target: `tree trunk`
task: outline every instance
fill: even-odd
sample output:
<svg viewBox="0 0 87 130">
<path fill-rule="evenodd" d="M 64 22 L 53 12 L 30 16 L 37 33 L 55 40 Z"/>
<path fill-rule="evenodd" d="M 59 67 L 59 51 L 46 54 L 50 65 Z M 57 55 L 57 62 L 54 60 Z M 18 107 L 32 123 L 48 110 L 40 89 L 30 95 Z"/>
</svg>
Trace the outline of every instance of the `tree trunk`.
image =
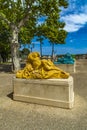
<svg viewBox="0 0 87 130">
<path fill-rule="evenodd" d="M 42 42 L 40 42 L 40 50 L 41 60 L 42 58 Z"/>
<path fill-rule="evenodd" d="M 54 61 L 54 43 L 52 43 L 52 61 Z"/>
<path fill-rule="evenodd" d="M 19 54 L 19 49 L 18 36 L 18 28 L 16 26 L 12 25 L 12 34 L 11 47 L 12 63 L 12 71 L 17 72 L 20 68 Z"/>
</svg>

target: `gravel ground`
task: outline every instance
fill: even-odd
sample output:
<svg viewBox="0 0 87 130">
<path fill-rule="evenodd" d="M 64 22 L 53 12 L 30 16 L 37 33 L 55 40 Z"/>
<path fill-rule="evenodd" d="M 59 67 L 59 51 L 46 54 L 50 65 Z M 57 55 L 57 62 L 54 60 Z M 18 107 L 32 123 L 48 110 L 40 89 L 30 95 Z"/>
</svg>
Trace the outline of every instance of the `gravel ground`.
<svg viewBox="0 0 87 130">
<path fill-rule="evenodd" d="M 13 90 L 12 85 L 12 77 L 15 75 L 10 73 L 4 72 L 1 71 L 0 76 L 0 130 L 87 130 L 87 75 L 86 70 L 83 73 L 83 69 L 82 72 L 80 69 L 80 64 L 78 69 L 80 70 L 80 71 L 75 72 L 77 73 L 71 74 L 74 78 L 74 83 L 75 101 L 74 108 L 72 109 L 65 109 L 54 107 L 47 106 L 34 104 L 27 103 L 14 101 L 13 102 L 12 95 Z M 85 67 L 82 67 L 85 69 L 87 68 Z M 84 65 L 86 66 L 86 64 Z"/>
</svg>

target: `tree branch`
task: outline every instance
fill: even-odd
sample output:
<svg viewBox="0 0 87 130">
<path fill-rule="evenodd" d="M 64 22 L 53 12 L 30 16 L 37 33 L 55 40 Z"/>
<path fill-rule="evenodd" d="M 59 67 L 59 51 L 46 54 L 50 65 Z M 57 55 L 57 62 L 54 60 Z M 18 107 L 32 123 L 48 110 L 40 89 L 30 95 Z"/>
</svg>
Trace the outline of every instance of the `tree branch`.
<svg viewBox="0 0 87 130">
<path fill-rule="evenodd" d="M 29 14 L 23 18 L 19 23 L 18 28 L 22 27 L 29 18 Z"/>
<path fill-rule="evenodd" d="M 18 28 L 22 27 L 26 22 L 29 19 L 30 16 L 29 16 L 29 13 L 31 13 L 32 10 L 31 8 L 32 8 L 32 3 L 34 3 L 34 0 L 32 0 L 32 3 L 28 3 L 26 10 L 25 10 L 25 15 L 24 18 L 19 22 Z M 29 2 L 29 1 L 28 2 Z"/>
</svg>

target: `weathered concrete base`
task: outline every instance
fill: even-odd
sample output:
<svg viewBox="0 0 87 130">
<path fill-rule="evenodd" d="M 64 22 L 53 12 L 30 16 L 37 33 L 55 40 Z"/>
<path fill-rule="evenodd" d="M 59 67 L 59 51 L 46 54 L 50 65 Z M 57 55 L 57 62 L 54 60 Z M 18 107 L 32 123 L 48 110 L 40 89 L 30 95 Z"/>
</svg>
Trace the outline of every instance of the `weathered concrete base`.
<svg viewBox="0 0 87 130">
<path fill-rule="evenodd" d="M 67 79 L 23 79 L 13 78 L 13 86 L 14 90 L 13 99 L 15 100 L 27 102 L 41 104 L 54 106 L 66 108 L 72 108 L 74 103 L 74 99 L 73 84 L 73 79 L 71 76 Z"/>
<path fill-rule="evenodd" d="M 56 66 L 65 71 L 69 73 L 76 72 L 76 63 L 74 64 L 55 64 Z"/>
</svg>

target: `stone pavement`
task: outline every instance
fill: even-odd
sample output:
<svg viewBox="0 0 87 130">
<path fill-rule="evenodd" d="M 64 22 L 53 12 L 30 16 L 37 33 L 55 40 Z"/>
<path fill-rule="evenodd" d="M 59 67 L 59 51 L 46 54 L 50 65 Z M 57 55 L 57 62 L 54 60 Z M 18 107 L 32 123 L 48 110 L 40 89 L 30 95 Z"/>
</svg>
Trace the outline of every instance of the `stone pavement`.
<svg viewBox="0 0 87 130">
<path fill-rule="evenodd" d="M 54 107 L 47 106 L 34 104 L 27 103 L 14 101 L 12 98 L 13 87 L 12 86 L 12 78 L 14 75 L 14 74 L 2 72 L 0 72 L 0 130 L 87 130 L 87 75 L 86 71 L 82 72 L 77 72 L 73 74 L 71 74 L 74 78 L 74 83 L 75 101 L 74 108 L 72 109 L 66 109 Z"/>
</svg>

